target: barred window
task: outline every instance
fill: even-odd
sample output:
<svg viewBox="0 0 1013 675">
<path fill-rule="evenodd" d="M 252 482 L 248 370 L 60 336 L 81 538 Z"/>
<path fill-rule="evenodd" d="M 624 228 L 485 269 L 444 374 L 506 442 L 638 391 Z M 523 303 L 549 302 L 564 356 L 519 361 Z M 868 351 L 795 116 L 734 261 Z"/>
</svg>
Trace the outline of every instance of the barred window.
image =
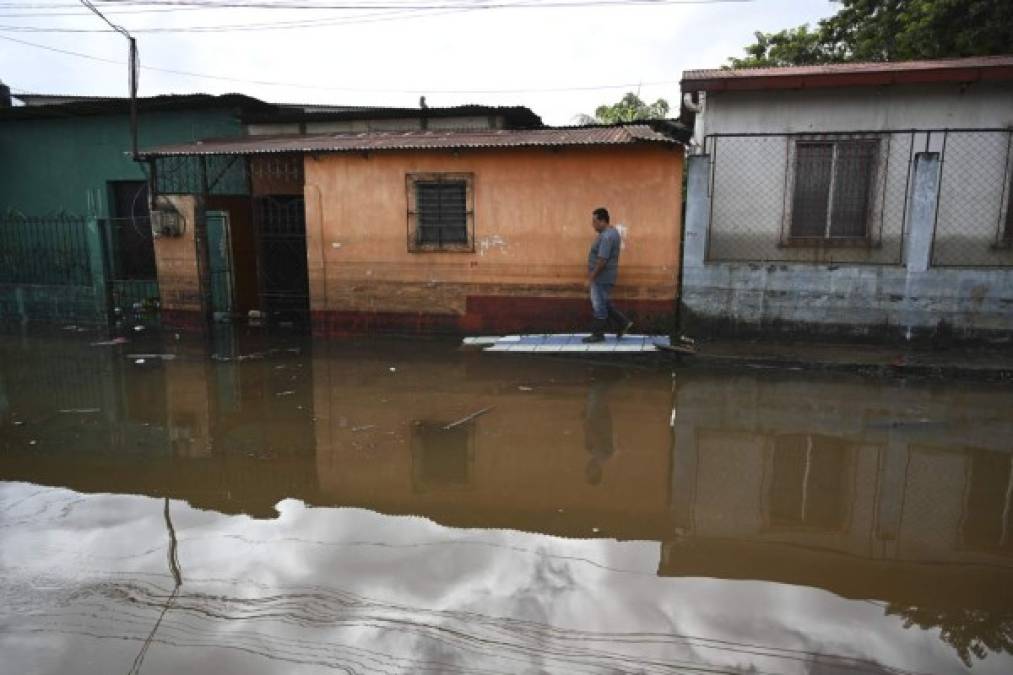
<svg viewBox="0 0 1013 675">
<path fill-rule="evenodd" d="M 469 251 L 473 249 L 473 203 L 472 176 L 468 174 L 410 174 L 407 181 L 409 209 L 409 250 L 416 251 L 448 250 L 455 251 Z"/>
<path fill-rule="evenodd" d="M 792 529 L 799 528 L 838 531 L 845 529 L 848 515 L 850 495 L 848 485 L 852 453 L 850 447 L 840 439 L 816 435 L 792 435 L 774 437 L 768 485 L 767 516 L 770 527 Z"/>
<path fill-rule="evenodd" d="M 878 139 L 848 139 L 841 140 L 797 141 L 795 146 L 794 181 L 790 226 L 790 237 L 795 240 L 832 240 L 845 241 L 868 240 L 870 236 L 870 218 L 879 148 Z"/>
</svg>

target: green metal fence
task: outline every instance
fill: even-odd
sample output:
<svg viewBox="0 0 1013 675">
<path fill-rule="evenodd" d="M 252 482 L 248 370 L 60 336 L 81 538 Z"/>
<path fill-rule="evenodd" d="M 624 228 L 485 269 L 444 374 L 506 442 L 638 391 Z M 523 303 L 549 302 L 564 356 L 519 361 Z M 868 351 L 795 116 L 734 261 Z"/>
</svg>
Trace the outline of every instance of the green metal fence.
<svg viewBox="0 0 1013 675">
<path fill-rule="evenodd" d="M 52 217 L 12 217 L 0 218 L 0 284 L 16 284 L 70 286 L 92 286 L 85 217 L 56 216 Z"/>
<path fill-rule="evenodd" d="M 0 216 L 0 321 L 28 321 L 103 324 L 111 320 L 151 323 L 153 308 L 157 307 L 158 288 L 150 237 L 150 227 L 146 222 L 132 223 L 75 216 L 58 215 L 41 217 Z"/>
</svg>

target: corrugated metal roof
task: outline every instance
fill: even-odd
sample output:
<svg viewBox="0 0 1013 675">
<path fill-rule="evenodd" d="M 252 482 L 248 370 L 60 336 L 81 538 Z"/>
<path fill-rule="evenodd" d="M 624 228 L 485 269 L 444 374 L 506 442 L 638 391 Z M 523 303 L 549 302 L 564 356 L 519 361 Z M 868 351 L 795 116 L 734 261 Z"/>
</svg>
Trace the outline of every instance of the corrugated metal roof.
<svg viewBox="0 0 1013 675">
<path fill-rule="evenodd" d="M 0 121 L 24 119 L 62 119 L 73 117 L 118 114 L 127 114 L 130 109 L 130 99 L 123 97 L 70 98 L 66 102 L 41 105 L 29 105 L 0 109 Z M 137 98 L 138 108 L 140 113 L 216 109 L 252 111 L 256 110 L 273 110 L 274 106 L 255 98 L 239 94 L 210 95 L 206 94 L 187 94 L 183 95 L 163 95 Z"/>
<path fill-rule="evenodd" d="M 684 70 L 682 81 L 685 90 L 706 89 L 708 84 L 715 84 L 715 88 L 767 88 L 796 87 L 815 82 L 822 86 L 857 86 L 867 84 L 880 84 L 933 81 L 963 81 L 983 79 L 1013 79 L 1013 55 L 934 60 L 832 64 L 788 67 Z M 742 86 L 752 83 L 754 87 Z"/>
<path fill-rule="evenodd" d="M 666 122 L 668 126 L 645 124 L 513 130 L 369 132 L 273 136 L 253 136 L 199 141 L 192 143 L 157 146 L 140 152 L 145 157 L 165 156 L 331 152 L 419 151 L 434 149 L 487 149 L 533 147 L 594 146 L 646 144 L 675 145 L 680 143 L 675 131 L 682 128 Z"/>
<path fill-rule="evenodd" d="M 513 128 L 538 128 L 543 126 L 541 118 L 528 108 L 521 106 L 490 106 L 470 104 L 450 107 L 405 108 L 389 107 L 365 107 L 325 110 L 300 110 L 288 105 L 279 105 L 277 111 L 253 112 L 243 116 L 244 123 L 271 123 L 372 120 L 405 118 L 426 119 L 440 119 L 469 116 L 503 116 L 507 122 L 506 126 Z"/>
</svg>

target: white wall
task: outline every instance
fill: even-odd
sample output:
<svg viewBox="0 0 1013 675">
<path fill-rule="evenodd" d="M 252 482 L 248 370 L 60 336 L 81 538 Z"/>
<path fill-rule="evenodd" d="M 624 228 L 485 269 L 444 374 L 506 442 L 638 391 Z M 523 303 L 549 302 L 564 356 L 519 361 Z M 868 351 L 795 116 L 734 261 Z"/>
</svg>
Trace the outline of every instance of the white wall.
<svg viewBox="0 0 1013 675">
<path fill-rule="evenodd" d="M 981 82 L 966 85 L 895 85 L 871 87 L 728 92 L 707 92 L 703 117 L 705 133 L 790 133 L 901 130 L 899 129 L 1013 128 L 1013 82 L 993 83 Z"/>
</svg>

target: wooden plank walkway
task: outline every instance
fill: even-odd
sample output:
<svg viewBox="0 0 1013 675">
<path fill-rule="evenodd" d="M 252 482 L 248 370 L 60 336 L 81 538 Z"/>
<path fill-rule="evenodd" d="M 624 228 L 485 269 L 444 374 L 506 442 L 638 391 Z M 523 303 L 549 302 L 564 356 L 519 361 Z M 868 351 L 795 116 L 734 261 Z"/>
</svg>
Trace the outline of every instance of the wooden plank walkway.
<svg viewBox="0 0 1013 675">
<path fill-rule="evenodd" d="M 659 351 L 657 344 L 666 347 L 671 344 L 668 336 L 627 335 L 618 341 L 614 335 L 607 336 L 604 342 L 586 344 L 581 341 L 588 333 L 578 334 L 545 334 L 474 337 L 464 339 L 464 346 L 480 347 L 489 352 L 542 353 L 570 353 L 574 352 L 595 353 L 642 353 Z"/>
</svg>

